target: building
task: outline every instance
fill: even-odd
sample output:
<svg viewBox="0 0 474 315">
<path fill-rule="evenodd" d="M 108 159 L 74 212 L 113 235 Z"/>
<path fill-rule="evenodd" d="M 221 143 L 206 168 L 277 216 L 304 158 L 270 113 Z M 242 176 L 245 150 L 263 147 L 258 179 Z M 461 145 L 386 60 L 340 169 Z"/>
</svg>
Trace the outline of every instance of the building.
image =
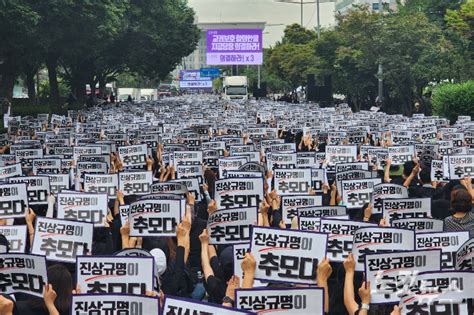
<svg viewBox="0 0 474 315">
<path fill-rule="evenodd" d="M 370 9 L 374 11 L 378 11 L 379 9 L 379 0 L 337 0 L 336 4 L 335 5 L 335 10 L 336 14 L 344 14 L 348 12 L 349 10 L 353 8 L 353 5 L 364 5 L 364 4 L 368 5 Z M 390 10 L 396 10 L 397 8 L 397 0 L 382 0 L 382 2 L 384 6 L 388 6 Z"/>
<path fill-rule="evenodd" d="M 191 54 L 183 59 L 183 62 L 177 68 L 174 72 L 174 76 L 179 75 L 179 70 L 186 70 L 199 69 L 207 67 L 206 62 L 207 38 L 207 30 L 214 29 L 264 29 L 266 22 L 223 22 L 221 23 L 198 23 L 196 24 L 200 30 L 200 38 L 196 50 Z"/>
</svg>

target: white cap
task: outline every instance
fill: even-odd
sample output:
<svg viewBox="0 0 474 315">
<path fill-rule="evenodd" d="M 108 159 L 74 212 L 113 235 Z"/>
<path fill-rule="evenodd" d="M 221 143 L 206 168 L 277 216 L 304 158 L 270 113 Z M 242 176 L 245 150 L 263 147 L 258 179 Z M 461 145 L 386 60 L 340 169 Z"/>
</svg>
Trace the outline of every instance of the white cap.
<svg viewBox="0 0 474 315">
<path fill-rule="evenodd" d="M 162 249 L 157 248 L 152 249 L 150 252 L 154 259 L 155 264 L 155 268 L 156 276 L 160 276 L 163 275 L 166 270 L 167 266 L 166 256 Z"/>
</svg>

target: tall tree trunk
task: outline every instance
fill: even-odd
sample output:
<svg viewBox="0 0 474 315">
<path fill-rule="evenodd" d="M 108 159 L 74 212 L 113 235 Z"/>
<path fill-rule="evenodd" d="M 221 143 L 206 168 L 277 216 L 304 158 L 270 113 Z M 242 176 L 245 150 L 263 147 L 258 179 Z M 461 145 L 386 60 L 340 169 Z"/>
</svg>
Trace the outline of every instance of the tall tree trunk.
<svg viewBox="0 0 474 315">
<path fill-rule="evenodd" d="M 99 88 L 101 95 L 101 97 L 104 97 L 106 94 L 106 85 L 105 78 L 104 76 L 100 76 L 99 79 Z"/>
<path fill-rule="evenodd" d="M 56 57 L 52 55 L 48 55 L 46 59 L 46 65 L 48 70 L 48 74 L 50 90 L 50 97 L 52 104 L 53 104 L 59 107 L 60 105 L 60 98 L 58 82 L 57 75 L 57 59 Z"/>
<path fill-rule="evenodd" d="M 35 67 L 29 66 L 25 72 L 26 76 L 26 81 L 28 92 L 28 96 L 30 100 L 31 104 L 37 103 L 36 102 L 36 91 L 35 80 L 35 76 L 37 72 L 37 68 Z"/>
<path fill-rule="evenodd" d="M 86 79 L 78 78 L 76 85 L 75 92 L 75 94 L 77 101 L 82 103 L 85 102 L 86 98 Z"/>
<path fill-rule="evenodd" d="M 7 60 L 3 61 L 5 62 L 0 66 L 0 97 L 6 97 L 11 103 L 13 96 L 13 89 L 14 87 L 17 74 L 15 71 L 15 67 Z"/>
<path fill-rule="evenodd" d="M 96 76 L 92 75 L 94 76 L 92 76 L 88 79 L 88 83 L 90 87 L 90 92 L 92 96 L 94 96 L 96 92 L 96 87 L 97 81 Z"/>
</svg>

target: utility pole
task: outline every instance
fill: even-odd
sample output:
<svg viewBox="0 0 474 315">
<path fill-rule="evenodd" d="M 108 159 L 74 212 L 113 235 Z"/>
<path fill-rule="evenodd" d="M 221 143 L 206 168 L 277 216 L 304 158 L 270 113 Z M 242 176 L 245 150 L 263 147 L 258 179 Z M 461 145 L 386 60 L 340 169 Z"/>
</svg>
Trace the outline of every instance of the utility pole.
<svg viewBox="0 0 474 315">
<path fill-rule="evenodd" d="M 317 6 L 317 38 L 319 41 L 320 37 L 321 30 L 320 23 L 320 0 L 317 0 L 316 4 Z"/>
<path fill-rule="evenodd" d="M 304 11 L 303 6 L 304 8 L 304 4 L 303 0 L 300 0 L 300 12 L 301 10 L 300 19 L 300 23 L 301 27 L 304 27 L 303 22 Z"/>
<path fill-rule="evenodd" d="M 300 6 L 300 23 L 301 27 L 304 27 L 304 5 L 311 4 L 316 4 L 317 17 L 317 38 L 320 39 L 321 28 L 320 21 L 320 3 L 336 2 L 338 0 L 320 0 L 312 1 L 298 0 L 300 1 L 294 0 L 274 0 L 275 2 L 279 2 L 293 4 L 299 4 Z"/>
<path fill-rule="evenodd" d="M 382 63 L 379 63 L 378 68 L 377 76 L 378 80 L 378 97 L 381 102 L 383 99 L 383 67 Z"/>
<path fill-rule="evenodd" d="M 383 66 L 381 62 L 379 62 L 377 75 L 378 81 L 378 96 L 379 102 L 382 102 L 383 100 Z M 382 0 L 380 0 L 378 1 L 379 5 L 379 14 L 381 14 L 381 19 L 382 17 Z"/>
<path fill-rule="evenodd" d="M 258 79 L 257 86 L 259 90 L 261 87 L 261 66 L 259 65 L 257 66 L 258 74 Z"/>
</svg>

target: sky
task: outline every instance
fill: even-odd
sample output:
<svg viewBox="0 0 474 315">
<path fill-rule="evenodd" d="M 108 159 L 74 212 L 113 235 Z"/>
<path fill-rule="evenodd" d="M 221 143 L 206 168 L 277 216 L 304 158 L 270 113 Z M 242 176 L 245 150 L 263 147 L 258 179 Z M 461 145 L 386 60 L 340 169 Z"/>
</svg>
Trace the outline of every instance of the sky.
<svg viewBox="0 0 474 315">
<path fill-rule="evenodd" d="M 296 23 L 300 23 L 300 15 L 301 6 L 298 4 L 293 4 L 277 2 L 273 0 L 188 0 L 189 5 L 195 10 L 197 16 L 198 22 L 202 23 L 211 22 L 267 22 L 267 24 L 282 24 L 284 25 L 267 26 L 263 33 L 264 47 L 268 47 L 273 45 L 282 38 L 285 25 Z M 334 25 L 334 3 L 320 3 L 320 19 L 322 28 Z M 308 28 L 316 28 L 317 23 L 316 14 L 316 3 L 304 4 L 304 26 Z M 314 2 L 317 0 L 304 0 L 304 2 Z M 329 0 L 320 0 L 323 2 Z M 292 0 L 298 2 L 300 0 Z"/>
</svg>

